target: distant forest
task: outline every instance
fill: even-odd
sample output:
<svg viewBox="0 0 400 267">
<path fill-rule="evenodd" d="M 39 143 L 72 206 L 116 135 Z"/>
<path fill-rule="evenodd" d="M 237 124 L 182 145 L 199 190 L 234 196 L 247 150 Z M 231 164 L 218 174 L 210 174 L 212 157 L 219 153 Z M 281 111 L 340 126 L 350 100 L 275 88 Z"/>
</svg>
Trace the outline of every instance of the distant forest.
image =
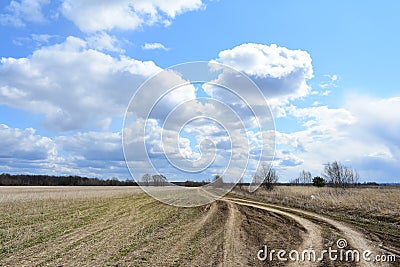
<svg viewBox="0 0 400 267">
<path fill-rule="evenodd" d="M 139 186 L 134 180 L 121 181 L 116 178 L 108 179 L 107 180 L 96 178 L 92 178 L 77 176 L 61 176 L 39 175 L 33 175 L 21 174 L 13 175 L 5 173 L 0 174 L 0 186 Z M 208 184 L 208 182 L 184 181 L 186 182 L 170 182 L 173 184 L 181 186 L 190 187 L 195 187 L 202 186 Z M 397 185 L 400 185 L 395 183 L 389 184 L 380 184 L 373 182 L 369 182 L 362 184 L 358 183 L 357 186 Z M 293 183 L 278 183 L 275 185 L 288 186 L 294 185 L 301 186 L 308 186 L 313 185 L 308 183 L 301 184 Z M 238 183 L 237 186 L 248 186 L 250 183 Z M 327 186 L 331 186 L 328 183 Z"/>
<path fill-rule="evenodd" d="M 134 180 L 121 181 L 116 178 L 104 180 L 105 179 L 83 177 L 79 176 L 61 176 L 39 175 L 33 175 L 21 174 L 13 175 L 5 173 L 0 174 L 0 186 L 139 186 Z M 187 181 L 185 182 L 173 182 L 173 184 L 182 186 L 191 187 L 201 186 L 207 184 L 206 182 L 201 182 Z"/>
<path fill-rule="evenodd" d="M 138 186 L 138 182 L 137 184 L 136 181 L 132 180 L 121 181 L 116 178 L 104 180 L 105 179 L 83 177 L 79 176 L 61 176 L 39 175 L 35 175 L 21 174 L 13 175 L 5 173 L 0 174 L 0 186 Z M 171 184 L 188 187 L 195 187 L 202 186 L 208 184 L 207 182 L 186 181 L 184 182 L 171 182 Z M 165 183 L 160 184 L 152 182 L 148 182 L 140 184 L 142 185 L 165 186 Z M 153 177 L 157 177 L 157 175 L 153 175 Z"/>
<path fill-rule="evenodd" d="M 0 174 L 0 186 L 137 186 L 136 182 L 132 180 L 120 181 L 116 178 L 105 180 L 97 178 L 90 178 L 78 176 L 60 176 L 38 175 L 24 175 L 26 174 L 13 175 L 2 173 L 4 174 Z"/>
</svg>

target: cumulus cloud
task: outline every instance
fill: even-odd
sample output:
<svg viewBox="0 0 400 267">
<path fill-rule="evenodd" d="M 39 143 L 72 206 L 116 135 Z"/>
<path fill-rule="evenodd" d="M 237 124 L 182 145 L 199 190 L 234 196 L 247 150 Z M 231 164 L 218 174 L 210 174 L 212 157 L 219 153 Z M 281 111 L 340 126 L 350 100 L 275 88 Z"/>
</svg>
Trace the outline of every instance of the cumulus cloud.
<svg viewBox="0 0 400 267">
<path fill-rule="evenodd" d="M 398 182 L 400 169 L 400 141 L 398 133 L 400 129 L 400 121 L 397 115 L 400 111 L 400 98 L 376 99 L 355 95 L 348 98 L 348 102 L 341 108 L 329 108 L 325 106 L 305 108 L 290 107 L 288 113 L 298 119 L 305 129 L 289 133 L 277 133 L 277 156 L 287 153 L 294 155 L 303 161 L 301 165 L 297 166 L 280 162 L 280 166 L 287 177 L 295 177 L 301 169 L 311 170 L 314 175 L 320 175 L 324 163 L 338 160 L 359 170 L 364 181 L 369 180 Z"/>
<path fill-rule="evenodd" d="M 117 161 L 123 161 L 124 159 L 122 151 L 121 133 L 99 132 L 85 132 L 83 133 L 78 133 L 72 136 L 60 136 L 54 139 L 55 141 L 60 148 L 61 149 L 71 155 L 85 160 Z"/>
<path fill-rule="evenodd" d="M 27 22 L 34 22 L 38 23 L 47 21 L 43 14 L 42 10 L 43 6 L 44 6 L 50 3 L 50 0 L 22 0 L 20 1 L 12 0 L 9 5 L 5 9 L 5 13 L 0 14 L 0 23 L 4 25 L 9 24 L 13 25 L 17 27 L 25 26 Z"/>
<path fill-rule="evenodd" d="M 53 138 L 54 142 L 58 148 L 59 154 L 57 158 L 41 168 L 48 168 L 50 166 L 59 173 L 70 174 L 76 174 L 93 177 L 103 177 L 108 179 L 111 177 L 118 177 L 122 179 L 130 178 L 124 159 L 122 147 L 122 136 L 120 132 L 91 132 L 79 132 L 73 135 L 58 136 Z"/>
<path fill-rule="evenodd" d="M 161 50 L 168 51 L 169 49 L 162 44 L 160 43 L 145 43 L 142 47 L 142 49 L 147 50 Z"/>
<path fill-rule="evenodd" d="M 148 118 L 157 119 L 160 124 L 161 125 L 172 110 L 179 105 L 185 102 L 196 98 L 194 86 L 184 79 L 183 79 L 181 74 L 171 70 L 167 70 L 159 73 L 146 82 L 141 87 L 135 94 L 135 96 L 130 103 L 128 110 L 128 117 L 147 119 Z"/>
<path fill-rule="evenodd" d="M 79 133 L 70 136 L 46 137 L 37 134 L 35 129 L 31 128 L 22 129 L 16 128 L 12 128 L 4 124 L 0 124 L 0 167 L 3 171 L 14 173 L 50 174 L 61 175 L 80 175 L 84 176 L 109 178 L 113 176 L 119 177 L 124 179 L 129 177 L 122 151 L 121 137 L 121 133 L 103 132 L 89 132 Z"/>
<path fill-rule="evenodd" d="M 143 171 L 136 165 L 143 165 L 142 161 L 147 159 L 146 153 L 153 165 L 147 164 L 147 170 L 151 170 L 153 166 L 159 171 L 170 177 L 178 173 L 176 167 L 187 171 L 182 178 L 182 173 L 179 179 L 189 179 L 194 171 L 204 168 L 210 164 L 203 175 L 211 177 L 213 172 L 224 174 L 226 179 L 237 179 L 246 168 L 247 164 L 254 166 L 258 159 L 257 155 L 266 145 L 261 144 L 266 138 L 261 136 L 258 129 L 245 129 L 255 125 L 253 123 L 245 125 L 237 113 L 227 105 L 212 99 L 207 99 L 198 100 L 193 97 L 189 100 L 179 101 L 168 109 L 163 108 L 163 118 L 152 117 L 147 120 L 147 127 L 139 123 L 143 118 L 137 119 L 137 116 L 133 116 L 133 122 L 128 118 L 125 122 L 124 136 L 125 150 L 130 168 L 136 172 Z M 133 108 L 143 109 L 139 102 L 145 98 L 140 96 L 138 102 L 132 102 Z M 134 173 L 134 177 L 141 177 L 142 173 Z M 143 139 L 145 139 L 146 151 L 143 146 Z M 137 138 L 144 134 L 144 138 Z M 156 99 L 158 94 L 153 94 Z M 169 164 L 165 158 L 168 157 Z M 172 162 L 175 167 L 170 166 Z M 176 96 L 171 98 L 176 100 Z M 195 176 L 200 174 L 193 174 Z"/>
<path fill-rule="evenodd" d="M 250 43 L 246 43 L 227 50 L 221 51 L 218 57 L 215 61 L 232 67 L 248 75 L 259 87 L 267 98 L 278 98 L 283 102 L 290 98 L 296 98 L 305 96 L 309 93 L 310 88 L 307 84 L 307 80 L 313 78 L 313 72 L 310 55 L 306 52 L 301 50 L 292 50 L 272 44 L 268 46 L 269 45 Z"/>
<path fill-rule="evenodd" d="M 210 163 L 210 167 L 207 172 L 214 171 L 222 173 L 227 170 L 224 174 L 226 179 L 234 179 L 240 177 L 241 173 L 249 165 L 254 166 L 254 162 L 249 163 L 250 160 L 257 161 L 261 155 L 257 156 L 260 152 L 264 152 L 267 140 L 266 135 L 256 135 L 261 129 L 261 124 L 271 127 L 272 119 L 266 109 L 262 94 L 257 89 L 258 97 L 250 96 L 258 105 L 251 105 L 252 111 L 246 103 L 246 94 L 239 97 L 227 89 L 226 93 L 230 96 L 214 99 L 209 97 L 199 98 L 197 94 L 202 95 L 201 89 L 210 90 L 210 86 L 187 84 L 185 78 L 191 75 L 189 70 L 183 71 L 178 67 L 160 73 L 148 81 L 136 94 L 128 111 L 128 117 L 124 135 L 125 151 L 128 155 L 129 167 L 135 171 L 140 170 L 135 165 L 140 163 L 137 158 L 137 154 L 143 155 L 147 152 L 150 156 L 149 160 L 157 162 L 153 166 L 163 169 L 165 174 L 177 173 L 176 167 L 192 172 Z M 144 130 L 147 151 L 140 147 L 141 140 L 136 140 L 139 133 L 131 134 L 137 126 L 138 118 L 145 119 L 146 115 L 150 117 L 148 128 L 141 126 Z M 210 65 L 189 65 L 191 71 L 196 67 L 202 68 L 208 75 L 202 74 L 209 81 L 219 76 Z M 249 79 L 245 79 L 239 88 L 249 90 L 245 85 L 254 85 Z M 175 165 L 168 171 L 166 158 Z M 188 136 L 183 137 L 178 134 L 181 130 Z M 256 119 L 254 113 L 265 115 Z M 263 155 L 264 159 L 270 152 Z M 188 179 L 188 173 L 183 174 Z M 141 177 L 139 172 L 135 177 Z M 156 137 L 152 133 L 159 133 Z M 164 159 L 164 164 L 159 163 Z M 152 137 L 149 139 L 147 133 Z"/>
<path fill-rule="evenodd" d="M 277 166 L 293 167 L 301 165 L 304 161 L 293 153 L 292 151 L 286 150 L 277 150 L 274 159 L 274 165 Z"/>
<path fill-rule="evenodd" d="M 201 0 L 178 1 L 146 0 L 135 1 L 131 0 L 109 1 L 100 1 L 64 0 L 61 9 L 63 14 L 75 24 L 84 32 L 91 32 L 116 29 L 133 30 L 146 25 L 160 24 L 169 25 L 176 16 L 183 13 L 199 9 L 204 6 Z"/>
<path fill-rule="evenodd" d="M 45 137 L 35 134 L 35 130 L 32 128 L 21 129 L 15 128 L 11 128 L 4 124 L 0 124 L 0 158 L 12 159 L 35 160 L 43 160 L 55 157 L 57 155 L 57 151 L 55 143 L 49 138 Z"/>
<path fill-rule="evenodd" d="M 346 127 L 353 124 L 356 120 L 353 114 L 348 110 L 344 108 L 336 108 L 334 109 L 327 106 L 320 106 L 304 108 L 298 108 L 292 104 L 291 106 L 287 108 L 288 112 L 295 117 L 298 118 L 300 123 L 303 122 L 303 126 L 310 126 L 317 132 L 324 134 L 329 134 L 338 131 L 345 130 Z"/>
<path fill-rule="evenodd" d="M 108 128 L 114 116 L 121 116 L 125 110 L 131 96 L 142 83 L 161 69 L 153 61 L 139 61 L 125 56 L 115 57 L 108 55 L 106 51 L 121 52 L 115 38 L 103 31 L 90 34 L 85 40 L 69 36 L 64 42 L 38 49 L 27 58 L 2 58 L 0 66 L 0 104 L 6 105 L 44 115 L 44 124 L 56 131 L 85 130 L 91 131 L 51 138 L 40 136 L 32 129 L 14 129 L 0 124 L 0 166 L 6 170 L 19 170 L 37 168 L 44 172 L 96 176 L 100 173 L 111 175 L 126 174 L 121 145 L 121 133 L 108 133 Z M 312 94 L 306 82 L 313 77 L 311 58 L 306 51 L 292 50 L 274 45 L 244 44 L 231 49 L 220 52 L 216 61 L 231 66 L 248 75 L 261 89 L 277 117 L 290 117 L 298 122 L 300 129 L 289 133 L 276 132 L 277 151 L 275 165 L 285 178 L 296 177 L 301 169 L 309 170 L 315 175 L 320 175 L 324 163 L 335 160 L 341 161 L 358 169 L 365 180 L 382 178 L 387 181 L 398 181 L 400 154 L 399 140 L 400 124 L 400 98 L 374 99 L 353 94 L 341 108 L 331 108 L 314 101 L 315 106 L 303 108 L 294 106 L 290 101 Z M 203 86 L 204 93 L 222 101 L 234 112 L 235 116 L 213 103 L 196 99 L 196 88 L 177 72 L 166 71 L 161 79 L 156 81 L 133 103 L 136 110 L 136 116 L 124 133 L 130 141 L 128 155 L 139 173 L 149 172 L 152 168 L 144 162 L 148 154 L 161 172 L 170 172 L 170 177 L 174 179 L 174 170 L 166 165 L 163 150 L 172 151 L 171 158 L 180 164 L 190 159 L 193 167 L 203 162 L 195 162 L 200 156 L 201 141 L 207 139 L 214 141 L 215 147 L 203 145 L 205 155 L 215 148 L 221 151 L 216 155 L 215 162 L 207 172 L 211 175 L 219 172 L 234 150 L 234 163 L 244 164 L 249 156 L 249 165 L 255 165 L 255 157 L 260 151 L 260 133 L 250 111 L 238 97 L 227 91 L 210 85 Z M 177 132 L 187 119 L 203 114 L 221 120 L 231 131 L 228 137 L 224 129 L 200 120 L 183 129 L 184 136 L 179 136 Z M 216 82 L 238 85 L 236 79 L 228 73 L 221 73 Z M 240 139 L 241 132 L 234 130 L 242 127 L 235 119 L 236 114 L 241 118 L 250 137 Z M 148 116 L 145 139 L 147 151 L 143 150 L 143 139 L 136 138 L 143 135 L 144 121 Z M 52 37 L 43 35 L 31 36 L 38 42 L 47 43 Z M 158 100 L 160 91 L 182 84 Z M 246 98 L 252 99 L 245 83 L 240 85 Z M 165 124 L 168 114 L 175 110 L 176 114 Z M 161 138 L 163 127 L 165 136 L 169 141 L 163 144 Z M 255 103 L 262 103 L 261 98 L 253 95 Z M 333 75 L 326 78 L 333 82 L 339 79 Z M 172 19 L 177 14 L 164 12 Z M 96 132 L 92 130 L 101 128 L 104 132 Z M 113 23 L 111 28 L 122 28 Z M 186 101 L 187 105 L 176 108 Z M 332 85 L 322 88 L 327 91 Z M 249 144 L 233 146 L 245 142 Z"/>
<path fill-rule="evenodd" d="M 151 60 L 143 62 L 126 57 L 114 58 L 99 51 L 90 49 L 84 40 L 74 37 L 68 37 L 65 42 L 36 50 L 29 58 L 2 58 L 0 68 L 0 103 L 37 113 L 45 114 L 45 124 L 51 128 L 58 131 L 98 128 L 107 129 L 112 117 L 116 115 L 122 115 L 131 96 L 139 85 L 149 77 L 160 70 Z"/>
</svg>

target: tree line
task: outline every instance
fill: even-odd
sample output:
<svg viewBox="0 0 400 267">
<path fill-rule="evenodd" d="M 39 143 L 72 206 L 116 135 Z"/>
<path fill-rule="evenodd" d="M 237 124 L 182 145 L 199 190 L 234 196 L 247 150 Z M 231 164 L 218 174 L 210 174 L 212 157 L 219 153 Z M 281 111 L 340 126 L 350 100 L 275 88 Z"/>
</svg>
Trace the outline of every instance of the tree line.
<svg viewBox="0 0 400 267">
<path fill-rule="evenodd" d="M 326 185 L 333 187 L 337 187 L 344 188 L 354 186 L 360 184 L 360 176 L 356 170 L 350 167 L 344 165 L 337 161 L 332 162 L 328 162 L 325 166 L 321 176 L 315 176 L 313 179 L 311 172 L 304 170 L 300 172 L 299 176 L 289 182 L 289 185 L 313 185 L 319 187 L 323 187 Z M 267 163 L 262 163 L 255 174 L 253 176 L 253 181 L 254 181 L 262 186 L 260 187 L 268 190 L 272 190 L 278 183 L 279 178 L 275 170 L 271 168 Z M 237 187 L 242 188 L 242 184 L 239 183 Z"/>
<path fill-rule="evenodd" d="M 132 180 L 120 181 L 116 178 L 109 179 L 105 180 L 97 178 L 92 178 L 77 176 L 60 176 L 38 175 L 31 175 L 23 174 L 13 175 L 5 173 L 0 174 L 0 186 L 137 186 L 136 182 Z"/>
<path fill-rule="evenodd" d="M 0 174 L 0 186 L 137 186 L 138 183 L 133 180 L 120 181 L 116 178 L 105 180 L 97 178 L 92 178 L 77 176 L 60 176 L 38 175 L 31 175 L 23 174 L 13 175 L 5 173 Z M 356 170 L 346 166 L 339 162 L 335 161 L 325 165 L 324 170 L 321 176 L 317 176 L 313 178 L 310 172 L 303 170 L 296 179 L 291 180 L 289 184 L 298 185 L 302 184 L 307 185 L 313 184 L 315 186 L 322 187 L 326 185 L 334 187 L 347 187 L 359 184 L 360 177 Z M 275 170 L 271 168 L 268 164 L 262 163 L 253 177 L 255 182 L 261 184 L 261 187 L 271 191 L 278 182 L 279 178 Z M 169 185 L 167 178 L 163 175 L 159 174 L 152 175 L 148 174 L 144 174 L 141 178 L 139 184 L 148 186 L 165 186 Z M 182 186 L 193 187 L 209 184 L 208 182 L 185 181 L 187 182 L 172 182 L 173 184 Z M 222 176 L 216 175 L 213 180 L 213 186 L 218 187 L 223 187 L 225 183 Z M 241 178 L 237 185 L 241 188 L 244 185 L 250 185 L 244 182 Z"/>
<path fill-rule="evenodd" d="M 356 170 L 350 167 L 344 165 L 337 161 L 332 162 L 328 162 L 325 166 L 321 176 L 315 176 L 313 179 L 310 172 L 304 170 L 300 172 L 299 176 L 294 179 L 290 181 L 290 184 L 299 185 L 307 185 L 312 184 L 315 186 L 322 187 L 326 185 L 333 187 L 343 187 L 341 188 L 352 186 L 359 184 L 360 180 L 360 176 Z"/>
<path fill-rule="evenodd" d="M 149 186 L 164 186 L 168 185 L 168 181 L 166 177 L 163 175 L 159 174 L 151 175 L 147 173 L 143 175 L 141 180 L 140 185 Z"/>
</svg>

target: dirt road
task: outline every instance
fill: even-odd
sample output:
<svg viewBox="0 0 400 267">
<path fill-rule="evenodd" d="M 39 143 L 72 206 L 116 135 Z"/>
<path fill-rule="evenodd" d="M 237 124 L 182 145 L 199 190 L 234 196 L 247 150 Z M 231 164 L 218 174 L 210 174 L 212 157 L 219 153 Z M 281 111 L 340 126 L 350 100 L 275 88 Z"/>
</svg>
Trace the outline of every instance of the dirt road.
<svg viewBox="0 0 400 267">
<path fill-rule="evenodd" d="M 323 224 L 335 230 L 336 233 L 343 239 L 347 240 L 349 248 L 348 246 L 343 249 L 351 249 L 359 251 L 361 253 L 365 251 L 371 251 L 373 255 L 384 255 L 386 252 L 370 241 L 366 239 L 362 233 L 357 231 L 346 224 L 326 217 L 318 214 L 297 209 L 284 207 L 265 203 L 237 198 L 224 198 L 225 201 L 239 205 L 246 206 L 268 211 L 292 218 L 298 223 L 304 227 L 306 231 L 302 235 L 302 244 L 295 250 L 300 251 L 311 249 L 317 251 L 321 251 L 326 248 L 323 247 L 323 238 L 321 232 L 321 225 Z M 394 266 L 387 263 L 381 263 L 364 261 L 361 256 L 361 260 L 358 266 Z M 320 266 L 321 263 L 305 261 L 301 263 L 301 266 Z M 288 266 L 299 266 L 298 262 L 293 262 Z"/>
<path fill-rule="evenodd" d="M 254 202 L 246 202 L 233 199 L 228 199 L 229 203 L 234 203 L 238 205 L 243 205 L 259 209 L 265 210 L 285 216 L 293 219 L 302 226 L 303 226 L 305 230 L 302 234 L 302 241 L 301 246 L 297 248 L 298 251 L 302 251 L 308 249 L 312 249 L 316 251 L 320 251 L 323 249 L 321 231 L 320 227 L 316 224 L 308 220 L 294 214 L 265 206 L 261 204 L 261 205 Z M 318 266 L 311 262 L 305 262 L 303 266 Z M 298 262 L 293 262 L 288 266 L 298 266 Z"/>
</svg>

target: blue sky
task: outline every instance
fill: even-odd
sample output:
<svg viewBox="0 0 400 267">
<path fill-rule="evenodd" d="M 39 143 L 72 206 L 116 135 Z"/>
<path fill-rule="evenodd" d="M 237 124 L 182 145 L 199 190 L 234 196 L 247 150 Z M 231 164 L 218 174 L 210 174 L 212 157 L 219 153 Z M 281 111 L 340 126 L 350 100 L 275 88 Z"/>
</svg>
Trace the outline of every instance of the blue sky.
<svg viewBox="0 0 400 267">
<path fill-rule="evenodd" d="M 231 66 L 248 75 L 260 86 L 268 100 L 275 119 L 276 154 L 273 164 L 283 182 L 295 178 L 302 169 L 309 170 L 314 175 L 320 175 L 325 162 L 338 160 L 359 170 L 363 181 L 399 182 L 400 164 L 400 98 L 398 85 L 400 54 L 397 50 L 400 46 L 398 1 L 231 1 L 205 1 L 197 0 L 164 2 L 155 0 L 141 1 L 124 0 L 107 3 L 72 0 L 51 1 L 47 0 L 14 0 L 0 2 L 1 63 L 0 67 L 0 172 L 20 173 L 74 174 L 106 178 L 115 176 L 124 179 L 129 177 L 122 152 L 121 135 L 123 116 L 130 97 L 144 81 L 159 71 L 174 65 L 191 61 L 217 61 Z M 198 153 L 194 136 L 185 135 L 187 153 Z M 282 67 L 281 72 L 273 73 L 272 63 Z M 219 169 L 215 168 L 204 176 L 206 180 Z M 283 51 L 289 55 L 289 59 L 278 55 Z M 181 95 L 189 95 L 189 89 Z"/>
</svg>

